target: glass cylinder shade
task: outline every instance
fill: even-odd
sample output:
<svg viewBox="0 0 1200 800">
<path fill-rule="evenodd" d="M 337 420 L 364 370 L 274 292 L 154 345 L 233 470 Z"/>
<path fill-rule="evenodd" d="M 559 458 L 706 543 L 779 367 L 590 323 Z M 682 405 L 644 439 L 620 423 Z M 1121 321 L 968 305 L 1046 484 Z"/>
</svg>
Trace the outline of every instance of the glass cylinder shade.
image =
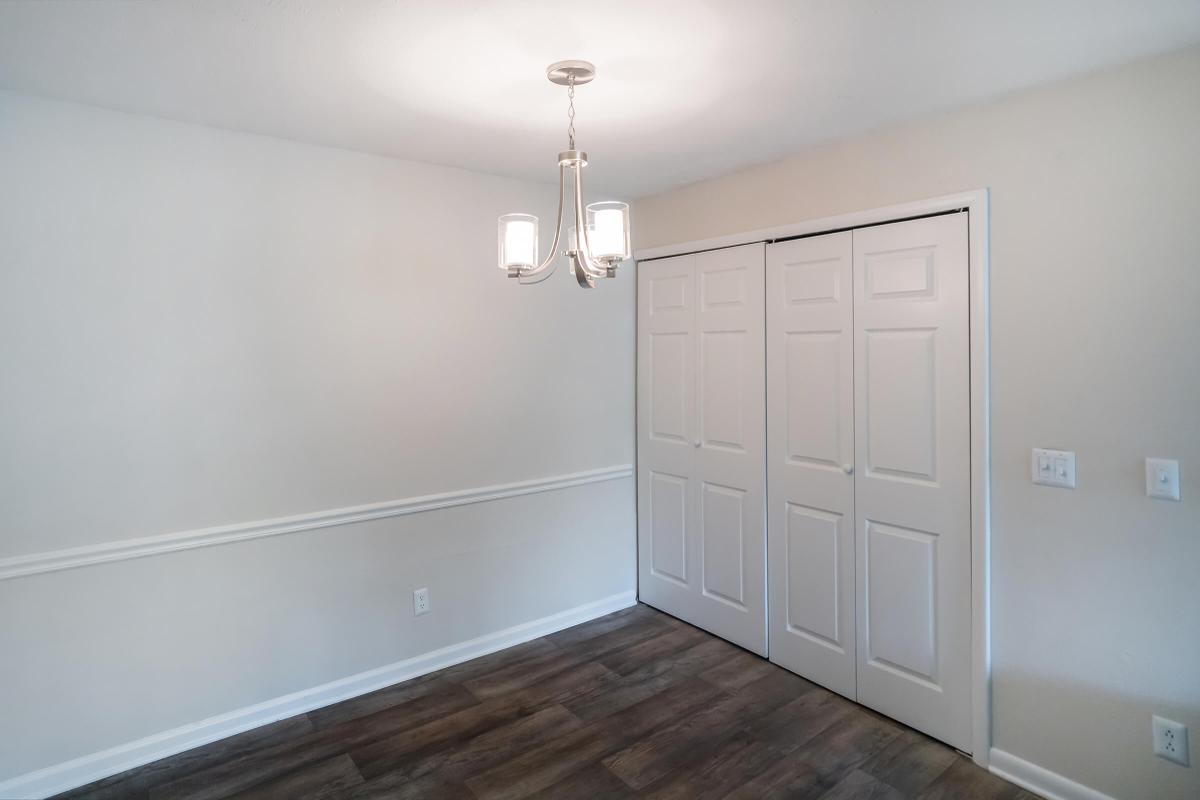
<svg viewBox="0 0 1200 800">
<path fill-rule="evenodd" d="M 626 203 L 614 201 L 606 201 L 589 204 L 586 208 L 590 254 L 593 258 L 616 262 L 627 259 L 631 256 L 629 215 L 629 209 Z"/>
<path fill-rule="evenodd" d="M 573 225 L 568 228 L 568 251 L 578 251 L 579 247 L 577 239 L 577 231 L 576 226 Z M 587 229 L 589 239 L 594 236 L 594 228 L 588 224 Z"/>
<path fill-rule="evenodd" d="M 498 219 L 498 264 L 500 269 L 506 271 L 512 268 L 529 269 L 538 266 L 538 217 L 526 214 L 505 214 Z"/>
</svg>

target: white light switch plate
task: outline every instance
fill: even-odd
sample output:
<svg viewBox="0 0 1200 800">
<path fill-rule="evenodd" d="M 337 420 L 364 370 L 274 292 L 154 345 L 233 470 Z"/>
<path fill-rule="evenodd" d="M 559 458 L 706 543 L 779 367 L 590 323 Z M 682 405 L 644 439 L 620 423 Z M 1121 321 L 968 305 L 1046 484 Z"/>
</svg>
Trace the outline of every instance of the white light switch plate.
<svg viewBox="0 0 1200 800">
<path fill-rule="evenodd" d="M 1063 451 L 1039 448 L 1034 448 L 1032 452 L 1032 479 L 1035 484 L 1074 489 L 1076 485 L 1076 462 L 1075 453 L 1071 451 Z"/>
<path fill-rule="evenodd" d="M 1175 460 L 1156 458 L 1146 458 L 1145 466 L 1146 493 L 1148 497 L 1180 501 L 1179 463 Z"/>
</svg>

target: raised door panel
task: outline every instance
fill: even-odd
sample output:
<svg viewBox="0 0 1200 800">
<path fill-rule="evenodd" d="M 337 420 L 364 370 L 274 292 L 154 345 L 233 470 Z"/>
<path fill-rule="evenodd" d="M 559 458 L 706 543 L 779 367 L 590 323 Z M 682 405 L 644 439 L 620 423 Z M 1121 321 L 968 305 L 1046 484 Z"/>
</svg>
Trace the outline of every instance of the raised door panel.
<svg viewBox="0 0 1200 800">
<path fill-rule="evenodd" d="M 868 476 L 883 476 L 922 481 L 936 481 L 937 435 L 937 406 L 936 329 L 917 329 L 865 330 L 865 428 L 866 468 Z"/>
<path fill-rule="evenodd" d="M 789 503 L 787 509 L 785 537 L 787 578 L 784 587 L 786 594 L 785 621 L 788 632 L 811 640 L 818 644 L 844 654 L 843 636 L 845 631 L 841 623 L 839 540 L 842 534 L 842 518 L 839 514 Z"/>
<path fill-rule="evenodd" d="M 791 307 L 820 304 L 838 304 L 844 296 L 849 296 L 849 287 L 844 285 L 844 267 L 843 257 L 840 253 L 830 257 L 811 257 L 799 256 L 799 260 L 791 261 L 782 265 L 782 298 L 784 305 Z M 811 248 L 809 244 L 783 243 L 771 246 L 794 251 Z M 846 236 L 832 233 L 833 241 Z"/>
<path fill-rule="evenodd" d="M 686 558 L 688 478 L 682 476 L 672 475 L 651 470 L 649 476 L 650 490 L 649 494 L 650 522 L 647 531 L 651 552 L 650 571 L 653 576 L 686 585 L 688 579 Z"/>
<path fill-rule="evenodd" d="M 869 520 L 865 521 L 867 620 L 866 641 L 870 647 L 865 656 L 868 665 L 894 670 L 933 684 L 937 682 L 936 612 L 935 601 L 937 594 L 936 578 L 937 536 L 931 533 L 875 523 Z"/>
<path fill-rule="evenodd" d="M 691 276 L 682 271 L 674 274 L 667 274 L 657 278 L 652 277 L 647 280 L 649 315 L 655 318 L 660 318 L 674 313 L 683 316 L 689 316 L 690 306 L 689 301 Z M 681 323 L 677 320 L 671 327 L 678 327 Z"/>
<path fill-rule="evenodd" d="M 934 297 L 936 292 L 935 259 L 936 246 L 918 246 L 871 253 L 863 257 L 864 281 L 864 295 L 868 300 L 916 299 L 929 299 Z"/>
<path fill-rule="evenodd" d="M 701 491 L 701 519 L 703 592 L 705 596 L 730 605 L 739 610 L 745 610 L 745 526 L 746 516 L 745 502 L 746 491 L 705 482 Z"/>
<path fill-rule="evenodd" d="M 648 435 L 651 439 L 687 444 L 686 377 L 689 371 L 690 350 L 689 334 L 681 332 L 649 333 L 649 354 L 648 361 L 649 385 L 648 389 L 649 419 Z"/>
<path fill-rule="evenodd" d="M 726 450 L 740 455 L 746 452 L 747 416 L 745 383 L 762 370 L 747 360 L 756 349 L 750 340 L 755 335 L 747 331 L 722 331 L 701 332 L 699 369 L 701 386 L 700 403 L 701 412 L 700 419 L 701 446 Z"/>
<path fill-rule="evenodd" d="M 787 464 L 794 466 L 814 466 L 841 471 L 845 452 L 842 440 L 843 417 L 848 399 L 842 396 L 843 373 L 848 371 L 849 365 L 843 363 L 846 334 L 836 331 L 793 331 L 784 333 L 785 380 L 783 384 L 787 399 L 784 424 Z"/>
<path fill-rule="evenodd" d="M 748 273 L 746 265 L 736 265 L 726 268 L 709 269 L 700 273 L 701 285 L 701 309 L 705 311 L 721 308 L 730 308 L 735 309 L 744 308 L 748 300 L 752 278 Z"/>
<path fill-rule="evenodd" d="M 855 230 L 854 234 L 856 464 L 855 491 L 858 692 L 859 701 L 967 752 L 971 747 L 970 645 L 971 630 L 969 361 L 967 217 L 964 212 Z"/>
<path fill-rule="evenodd" d="M 852 463 L 854 442 L 853 415 L 853 307 L 852 234 L 843 232 L 772 244 L 767 247 L 766 303 L 767 317 L 768 499 L 771 660 L 848 697 L 856 697 L 855 578 Z"/>
</svg>

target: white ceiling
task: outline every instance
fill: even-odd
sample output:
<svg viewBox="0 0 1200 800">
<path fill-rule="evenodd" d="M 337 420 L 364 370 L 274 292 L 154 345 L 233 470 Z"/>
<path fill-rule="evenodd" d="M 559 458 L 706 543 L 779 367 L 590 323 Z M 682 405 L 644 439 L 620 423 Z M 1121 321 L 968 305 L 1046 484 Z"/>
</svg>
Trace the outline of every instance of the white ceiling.
<svg viewBox="0 0 1200 800">
<path fill-rule="evenodd" d="M 773 159 L 811 144 L 1200 41 L 1199 0 L 558 0 L 173 0 L 158 2 L 11 0 L 0 5 L 0 86 L 176 119 L 549 182 L 556 180 L 556 151 L 565 148 L 565 90 L 547 83 L 543 68 L 559 58 L 588 58 L 599 68 L 596 82 L 577 90 L 578 145 L 591 153 L 590 182 L 620 196 L 639 196 Z"/>
</svg>

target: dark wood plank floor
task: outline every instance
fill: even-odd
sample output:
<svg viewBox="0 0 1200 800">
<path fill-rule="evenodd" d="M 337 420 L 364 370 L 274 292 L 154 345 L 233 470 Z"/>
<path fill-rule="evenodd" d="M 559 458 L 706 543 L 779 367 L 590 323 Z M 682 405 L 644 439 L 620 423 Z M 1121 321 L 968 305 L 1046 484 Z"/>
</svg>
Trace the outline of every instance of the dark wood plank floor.
<svg viewBox="0 0 1200 800">
<path fill-rule="evenodd" d="M 198 748 L 61 795 L 70 798 L 187 798 L 191 800 L 230 798 L 815 798 L 1031 800 L 1032 795 L 987 773 L 949 748 L 680 621 L 642 605 L 433 674 Z"/>
</svg>

